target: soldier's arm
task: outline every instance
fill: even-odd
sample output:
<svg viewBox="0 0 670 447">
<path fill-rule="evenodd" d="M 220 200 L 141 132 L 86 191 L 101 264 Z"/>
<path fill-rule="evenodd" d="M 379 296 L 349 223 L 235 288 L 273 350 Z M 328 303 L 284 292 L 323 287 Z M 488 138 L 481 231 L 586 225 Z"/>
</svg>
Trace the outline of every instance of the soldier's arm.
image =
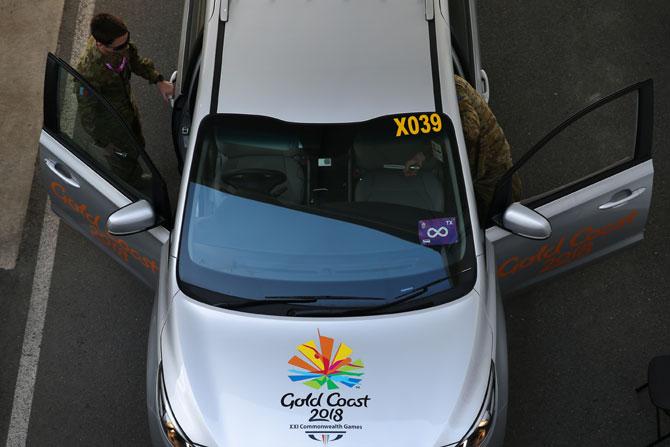
<svg viewBox="0 0 670 447">
<path fill-rule="evenodd" d="M 486 219 L 497 184 L 499 180 L 507 171 L 509 167 L 502 163 L 498 163 L 492 160 L 488 160 L 484 162 L 485 165 L 483 174 L 474 180 L 474 187 L 477 201 L 477 205 L 480 218 L 482 221 Z"/>
<path fill-rule="evenodd" d="M 477 91 L 464 80 L 457 78 L 457 92 L 460 83 L 459 104 L 469 154 L 475 192 L 477 197 L 478 207 L 481 219 L 485 219 L 498 182 L 512 165 L 511 148 L 502 129 L 499 125 L 495 116 L 486 102 Z M 512 178 L 512 198 L 516 201 L 520 200 L 522 193 L 522 182 L 516 173 Z M 477 133 L 470 132 L 469 125 L 465 122 L 475 122 L 476 115 Z M 470 150 L 472 146 L 475 150 Z"/>
<path fill-rule="evenodd" d="M 459 112 L 461 120 L 471 172 L 473 179 L 478 178 L 478 168 L 480 129 L 480 120 L 472 98 L 473 90 L 465 80 L 456 75 L 456 90 L 458 98 Z"/>
<path fill-rule="evenodd" d="M 495 178 L 502 174 L 496 171 L 496 166 L 490 164 L 486 157 L 488 148 L 482 148 L 481 121 L 476 107 L 477 93 L 465 80 L 457 78 L 456 84 L 459 103 L 459 112 L 461 119 L 475 194 L 479 216 L 482 221 L 486 218 L 495 187 Z"/>
<path fill-rule="evenodd" d="M 109 114 L 99 101 L 86 86 L 76 81 L 74 85 L 77 102 L 77 114 L 81 126 L 97 146 L 104 147 L 113 141 L 114 126 L 110 126 L 108 122 Z"/>
<path fill-rule="evenodd" d="M 96 125 L 98 113 L 96 101 L 93 97 L 92 92 L 82 83 L 75 79 L 73 85 L 73 92 L 77 100 L 77 115 L 84 130 L 94 141 L 97 141 L 96 134 Z M 80 57 L 75 67 L 78 73 L 85 79 L 90 80 L 92 77 L 89 69 L 90 65 L 88 58 L 88 52 L 84 52 Z"/>
<path fill-rule="evenodd" d="M 77 103 L 78 101 L 77 111 L 83 128 L 91 136 L 95 134 L 95 102 L 89 98 L 90 92 L 81 84 L 77 82 L 75 84 L 75 93 L 77 96 Z"/>
<path fill-rule="evenodd" d="M 162 76 L 156 69 L 154 63 L 151 59 L 140 57 L 136 46 L 130 43 L 129 48 L 129 61 L 132 72 L 146 79 L 153 84 L 163 80 Z"/>
<path fill-rule="evenodd" d="M 489 119 L 493 121 L 494 125 L 487 126 L 480 137 L 480 152 L 481 150 L 479 175 L 475 182 L 475 190 L 478 196 L 478 204 L 482 210 L 481 212 L 487 213 L 497 185 L 499 181 L 502 177 L 512 166 L 511 148 L 502 130 L 495 120 L 495 118 L 491 113 Z M 518 177 L 514 177 L 512 185 L 515 200 L 519 196 L 520 190 L 520 182 Z M 485 214 L 481 217 L 485 218 Z"/>
</svg>

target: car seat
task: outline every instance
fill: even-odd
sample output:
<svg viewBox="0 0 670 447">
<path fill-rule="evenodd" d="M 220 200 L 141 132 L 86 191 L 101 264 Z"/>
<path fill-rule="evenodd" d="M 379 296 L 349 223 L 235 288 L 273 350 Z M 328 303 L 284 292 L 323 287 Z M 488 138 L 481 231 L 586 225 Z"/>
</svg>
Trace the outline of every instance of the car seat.
<svg viewBox="0 0 670 447">
<path fill-rule="evenodd" d="M 234 131 L 230 126 L 225 131 L 218 129 L 216 135 L 216 142 L 218 153 L 222 155 L 217 162 L 217 178 L 221 179 L 229 175 L 246 170 L 262 169 L 278 171 L 286 175 L 286 181 L 278 185 L 274 189 L 277 193 L 276 198 L 298 204 L 303 203 L 305 192 L 305 181 L 303 168 L 297 160 L 300 150 L 298 137 L 287 132 L 264 132 L 260 127 L 252 133 L 246 131 L 242 133 Z"/>
<path fill-rule="evenodd" d="M 425 137 L 405 137 L 380 139 L 380 132 L 361 132 L 354 140 L 353 147 L 355 166 L 359 173 L 359 179 L 355 189 L 354 199 L 358 202 L 364 201 L 389 203 L 425 209 L 438 212 L 444 210 L 444 191 L 442 183 L 436 174 L 439 163 L 432 156 L 428 157 L 416 176 L 405 176 L 401 167 L 418 152 L 431 153 L 431 146 L 430 139 Z"/>
</svg>

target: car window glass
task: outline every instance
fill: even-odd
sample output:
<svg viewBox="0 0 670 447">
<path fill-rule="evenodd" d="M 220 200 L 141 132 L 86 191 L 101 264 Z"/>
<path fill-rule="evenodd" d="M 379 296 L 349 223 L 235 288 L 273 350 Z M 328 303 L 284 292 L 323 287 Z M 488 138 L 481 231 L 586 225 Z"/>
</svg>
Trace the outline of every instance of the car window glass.
<svg viewBox="0 0 670 447">
<path fill-rule="evenodd" d="M 564 187 L 585 179 L 604 170 L 633 159 L 635 152 L 637 117 L 637 91 L 634 91 L 596 109 L 573 123 L 553 138 L 527 161 L 518 171 L 523 186 L 521 199 L 523 203 L 529 203 L 547 196 Z"/>
<path fill-rule="evenodd" d="M 58 79 L 56 121 L 57 129 L 48 129 L 69 142 L 68 146 L 84 161 L 105 177 L 110 180 L 132 198 L 144 198 L 151 201 L 153 173 L 140 154 L 140 148 L 133 134 L 113 110 L 88 86 L 79 81 L 63 67 L 58 66 Z"/>
<path fill-rule="evenodd" d="M 452 298 L 465 290 L 471 278 L 459 274 L 472 269 L 473 255 L 470 225 L 459 160 L 452 123 L 446 115 L 429 112 L 386 116 L 359 123 L 292 123 L 261 116 L 224 114 L 208 116 L 200 123 L 190 178 L 180 249 L 178 273 L 181 283 L 221 295 L 210 301 L 197 292 L 192 296 L 205 301 L 226 304 L 242 299 L 263 299 L 267 296 L 324 295 L 388 299 L 435 281 L 449 281 Z M 370 302 L 351 300 L 344 303 L 329 302 L 329 306 L 368 306 Z M 242 278 L 255 277 L 253 284 Z"/>
<path fill-rule="evenodd" d="M 188 111 L 192 114 L 195 108 L 195 104 L 197 97 L 197 92 L 199 80 L 199 70 L 197 70 L 192 74 L 194 75 L 193 82 L 190 84 L 188 94 Z"/>
<path fill-rule="evenodd" d="M 197 59 L 201 51 L 203 40 L 204 27 L 207 17 L 207 0 L 192 0 L 190 5 L 191 9 L 189 14 L 190 20 L 185 44 L 186 46 L 184 54 L 184 69 L 186 73 L 184 77 L 184 85 L 188 86 L 194 71 Z"/>
<path fill-rule="evenodd" d="M 470 23 L 469 0 L 450 0 L 448 3 L 452 44 L 452 48 L 455 54 L 455 62 L 458 61 L 457 67 L 461 69 L 456 71 L 460 74 L 473 85 L 476 85 L 476 76 L 473 70 L 474 65 L 470 36 L 472 31 L 470 28 Z"/>
<path fill-rule="evenodd" d="M 197 36 L 203 33 L 206 18 L 207 0 L 193 0 L 192 3 L 193 12 L 189 28 L 189 34 L 190 38 L 188 52 L 189 56 L 192 56 L 197 43 Z"/>
</svg>

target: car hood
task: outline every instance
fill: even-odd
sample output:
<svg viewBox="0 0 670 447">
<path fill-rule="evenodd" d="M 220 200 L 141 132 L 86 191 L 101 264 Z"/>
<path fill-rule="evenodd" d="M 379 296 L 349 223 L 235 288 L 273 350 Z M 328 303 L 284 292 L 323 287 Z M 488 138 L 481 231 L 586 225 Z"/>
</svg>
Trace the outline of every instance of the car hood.
<svg viewBox="0 0 670 447">
<path fill-rule="evenodd" d="M 472 425 L 482 405 L 489 377 L 493 342 L 491 329 L 487 322 L 483 300 L 473 291 L 461 299 L 432 309 L 382 316 L 345 318 L 300 318 L 274 317 L 218 309 L 195 301 L 180 292 L 174 299 L 161 338 L 162 364 L 167 395 L 177 422 L 192 441 L 209 447 L 280 445 L 303 446 L 332 445 L 339 447 L 426 445 L 441 446 L 459 440 Z M 327 367 L 329 375 L 321 374 Z"/>
</svg>

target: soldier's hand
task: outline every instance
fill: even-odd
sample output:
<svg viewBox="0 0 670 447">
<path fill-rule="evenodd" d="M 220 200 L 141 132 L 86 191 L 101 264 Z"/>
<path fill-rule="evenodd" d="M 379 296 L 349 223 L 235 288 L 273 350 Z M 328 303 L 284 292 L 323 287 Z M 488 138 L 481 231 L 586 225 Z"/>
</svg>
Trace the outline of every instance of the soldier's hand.
<svg viewBox="0 0 670 447">
<path fill-rule="evenodd" d="M 168 102 L 170 98 L 174 97 L 175 88 L 174 84 L 168 81 L 162 81 L 157 84 L 160 93 L 165 101 Z"/>
<path fill-rule="evenodd" d="M 121 149 L 113 143 L 109 142 L 105 147 L 109 152 L 110 155 L 113 155 L 118 157 L 125 158 L 129 155 L 128 154 L 127 152 Z"/>
<path fill-rule="evenodd" d="M 405 162 L 405 166 L 404 173 L 405 176 L 416 176 L 418 170 L 420 170 L 426 158 L 422 152 L 419 152 L 410 159 Z"/>
</svg>

